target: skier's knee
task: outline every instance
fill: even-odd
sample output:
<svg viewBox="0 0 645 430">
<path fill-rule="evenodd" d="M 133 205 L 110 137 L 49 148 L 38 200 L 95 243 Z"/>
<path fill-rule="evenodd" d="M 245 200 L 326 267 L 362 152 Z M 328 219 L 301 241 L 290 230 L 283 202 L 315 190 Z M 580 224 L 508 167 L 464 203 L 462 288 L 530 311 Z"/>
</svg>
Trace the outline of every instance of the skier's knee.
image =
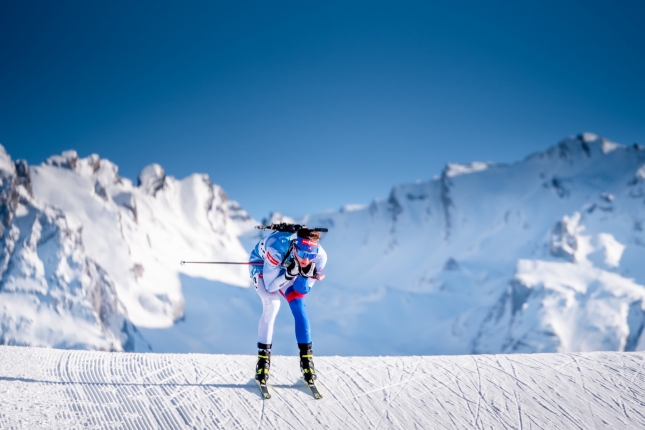
<svg viewBox="0 0 645 430">
<path fill-rule="evenodd" d="M 273 320 L 277 315 L 279 311 L 280 307 L 280 300 L 263 300 L 263 313 L 262 318 L 265 320 Z"/>
</svg>

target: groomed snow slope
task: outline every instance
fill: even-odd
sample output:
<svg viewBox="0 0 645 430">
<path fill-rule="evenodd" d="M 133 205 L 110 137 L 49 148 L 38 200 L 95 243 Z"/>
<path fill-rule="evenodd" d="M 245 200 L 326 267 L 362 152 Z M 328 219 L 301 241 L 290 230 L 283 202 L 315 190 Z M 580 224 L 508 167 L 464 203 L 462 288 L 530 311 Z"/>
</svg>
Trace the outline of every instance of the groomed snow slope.
<svg viewBox="0 0 645 430">
<path fill-rule="evenodd" d="M 134 354 L 59 350 L 18 347 L 0 347 L 0 428 L 45 428 L 49 429 L 98 428 L 144 429 L 149 428 L 330 428 L 334 429 L 375 428 L 645 428 L 644 376 L 645 353 L 623 353 L 607 352 L 571 354 L 493 355 L 439 357 L 318 357 L 316 361 L 324 400 L 313 399 L 298 379 L 297 358 L 281 356 L 273 358 L 273 399 L 263 402 L 251 377 L 254 365 L 254 356 L 183 354 Z"/>
</svg>

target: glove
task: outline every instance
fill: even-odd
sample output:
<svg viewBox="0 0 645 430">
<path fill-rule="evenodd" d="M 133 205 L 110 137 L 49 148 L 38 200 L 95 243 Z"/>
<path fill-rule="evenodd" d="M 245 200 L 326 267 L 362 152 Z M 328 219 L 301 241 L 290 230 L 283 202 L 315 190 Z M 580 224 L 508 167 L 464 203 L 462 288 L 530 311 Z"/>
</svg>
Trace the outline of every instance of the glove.
<svg viewBox="0 0 645 430">
<path fill-rule="evenodd" d="M 286 270 L 285 277 L 287 280 L 291 280 L 299 274 L 300 268 L 295 258 L 290 262 Z"/>
<path fill-rule="evenodd" d="M 312 261 L 310 264 L 305 267 L 299 267 L 299 273 L 301 276 L 306 278 L 313 277 L 315 278 L 316 274 L 316 270 L 315 263 Z"/>
</svg>

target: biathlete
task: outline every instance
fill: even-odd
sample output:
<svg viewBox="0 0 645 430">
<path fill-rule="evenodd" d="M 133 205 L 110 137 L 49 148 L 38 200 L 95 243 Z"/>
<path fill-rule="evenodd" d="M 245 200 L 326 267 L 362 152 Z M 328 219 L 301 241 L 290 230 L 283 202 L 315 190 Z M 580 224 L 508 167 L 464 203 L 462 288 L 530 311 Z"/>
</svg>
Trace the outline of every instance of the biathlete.
<svg viewBox="0 0 645 430">
<path fill-rule="evenodd" d="M 310 291 L 316 280 L 320 280 L 324 277 L 322 273 L 327 261 L 327 254 L 319 243 L 320 239 L 320 232 L 301 227 L 296 233 L 277 231 L 261 240 L 253 250 L 250 256 L 250 263 L 264 263 L 251 267 L 251 275 L 256 290 L 262 301 L 263 311 L 258 327 L 258 358 L 255 377 L 259 384 L 266 384 L 269 376 L 272 341 L 275 320 L 280 307 L 281 296 L 287 300 L 295 321 L 295 333 L 300 353 L 300 364 L 304 379 L 310 385 L 316 378 L 314 366 L 310 325 L 305 306 L 305 297 Z"/>
</svg>

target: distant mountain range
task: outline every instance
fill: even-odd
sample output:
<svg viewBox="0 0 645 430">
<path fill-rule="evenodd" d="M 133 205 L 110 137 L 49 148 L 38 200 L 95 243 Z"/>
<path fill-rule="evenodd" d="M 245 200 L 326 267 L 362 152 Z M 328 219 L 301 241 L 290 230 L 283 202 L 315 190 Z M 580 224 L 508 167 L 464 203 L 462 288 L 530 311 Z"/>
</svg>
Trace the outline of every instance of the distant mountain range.
<svg viewBox="0 0 645 430">
<path fill-rule="evenodd" d="M 306 300 L 318 349 L 330 354 L 379 355 L 624 350 L 645 350 L 642 333 L 645 322 L 645 148 L 635 145 L 627 147 L 585 132 L 511 165 L 476 162 L 469 165 L 448 164 L 440 176 L 426 182 L 395 186 L 388 199 L 313 215 L 297 221 L 329 229 L 322 242 L 330 257 L 326 280 L 316 285 Z M 0 297 L 0 344 L 119 350 L 159 350 L 145 335 L 145 328 L 178 327 L 185 316 L 181 280 L 205 278 L 244 292 L 230 300 L 257 310 L 260 303 L 253 291 L 236 288 L 250 286 L 246 268 L 237 266 L 179 266 L 179 259 L 244 261 L 258 236 L 254 220 L 205 175 L 195 174 L 181 180 L 166 176 L 158 164 L 144 167 L 136 184 L 119 176 L 116 165 L 95 155 L 80 160 L 73 150 L 50 158 L 38 167 L 13 161 L 3 149 L 0 154 L 2 245 Z M 243 341 L 236 334 L 212 339 L 213 351 L 224 352 Z M 206 307 L 213 325 L 240 324 L 234 316 Z M 276 332 L 278 342 L 294 342 L 291 328 Z M 272 222 L 286 218 L 272 214 Z"/>
<path fill-rule="evenodd" d="M 180 259 L 247 259 L 247 253 L 238 240 L 239 235 L 253 228 L 255 222 L 234 202 L 230 202 L 221 188 L 211 183 L 206 175 L 192 175 L 182 180 L 167 177 L 159 165 L 149 165 L 142 170 L 136 186 L 129 180 L 118 176 L 118 167 L 94 154 L 80 160 L 74 150 L 51 157 L 39 166 L 29 166 L 23 161 L 13 162 L 3 148 L 0 154 L 0 166 L 2 209 L 2 259 L 0 293 L 0 343 L 12 345 L 50 346 L 65 348 L 124 350 L 146 349 L 144 340 L 137 334 L 136 327 L 168 327 L 184 315 L 179 270 L 192 276 L 219 280 L 231 285 L 248 286 L 246 269 L 234 266 L 207 267 L 179 266 Z"/>
</svg>

